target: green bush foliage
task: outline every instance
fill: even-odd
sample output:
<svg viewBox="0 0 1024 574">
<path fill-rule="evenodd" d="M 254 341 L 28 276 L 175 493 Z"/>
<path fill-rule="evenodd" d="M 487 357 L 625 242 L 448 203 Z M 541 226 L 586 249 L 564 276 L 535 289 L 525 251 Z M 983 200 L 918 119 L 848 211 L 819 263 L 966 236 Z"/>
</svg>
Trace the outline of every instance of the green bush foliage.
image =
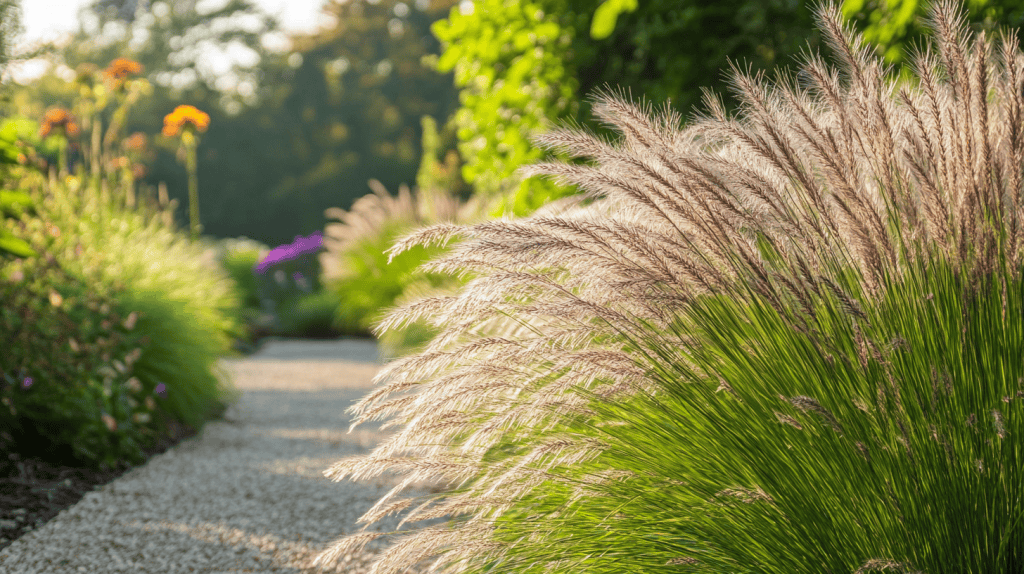
<svg viewBox="0 0 1024 574">
<path fill-rule="evenodd" d="M 338 462 L 327 474 L 336 480 L 398 474 L 398 484 L 359 520 L 369 525 L 392 513 L 408 511 L 401 523 L 451 518 L 410 531 L 352 533 L 319 557 L 323 567 L 382 535 L 397 537 L 375 566 L 379 572 L 399 572 L 430 557 L 440 572 L 758 572 L 786 574 L 833 572 L 1018 572 L 1024 564 L 1024 501 L 1019 436 L 1024 430 L 1024 328 L 1024 232 L 1021 161 L 1024 149 L 1024 54 L 1012 33 L 998 40 L 970 34 L 952 2 L 933 8 L 938 49 L 917 55 L 914 82 L 902 77 L 844 25 L 839 6 L 829 4 L 817 16 L 838 68 L 809 53 L 798 73 L 767 78 L 755 72 L 732 71 L 741 110 L 735 117 L 711 94 L 704 114 L 683 128 L 680 116 L 606 93 L 592 109 L 621 135 L 610 141 L 578 129 L 556 129 L 538 138 L 538 144 L 594 163 L 539 163 L 525 172 L 577 185 L 594 201 L 552 214 L 466 226 L 436 226 L 418 231 L 394 248 L 462 240 L 425 270 L 478 274 L 458 295 L 420 300 L 388 316 L 381 328 L 425 318 L 441 332 L 421 353 L 388 364 L 377 378 L 384 383 L 350 410 L 360 422 L 385 419 L 399 430 L 371 453 Z M 425 479 L 444 484 L 433 493 L 401 499 L 401 491 Z"/>
<path fill-rule="evenodd" d="M 162 429 L 163 417 L 153 385 L 145 385 L 136 373 L 136 364 L 149 341 L 141 330 L 134 329 L 139 312 L 129 311 L 108 291 L 101 291 L 84 278 L 67 272 L 49 252 L 39 257 L 0 266 L 0 345 L 4 350 L 0 365 L 0 428 L 11 445 L 37 456 L 79 461 L 111 467 L 122 461 L 137 463 L 142 459 L 141 449 L 151 443 Z"/>
<path fill-rule="evenodd" d="M 350 331 L 340 330 L 336 325 L 336 318 L 338 306 L 337 294 L 328 289 L 322 288 L 314 292 L 302 294 L 283 303 L 277 312 L 277 322 L 272 333 L 277 336 L 311 338 L 335 338 L 343 334 L 354 334 Z"/>
<path fill-rule="evenodd" d="M 889 62 L 901 64 L 908 62 L 908 48 L 921 42 L 927 34 L 925 20 L 929 3 L 918 0 L 843 0 L 843 15 L 863 32 L 865 40 L 875 45 L 877 50 Z M 1024 6 L 1016 0 L 966 0 L 967 18 L 973 28 L 992 32 L 999 26 L 1017 28 L 1024 24 Z"/>
<path fill-rule="evenodd" d="M 0 126 L 0 169 L 6 170 L 6 166 L 16 165 L 21 152 L 18 146 L 19 137 L 24 130 L 24 125 L 6 119 Z M 23 192 L 15 190 L 0 189 L 0 218 L 19 217 L 31 209 L 32 199 Z M 28 244 L 3 227 L 0 227 L 0 257 L 8 256 L 21 257 L 36 255 Z M 3 4 L 0 4 L 0 22 L 2 22 Z"/>
<path fill-rule="evenodd" d="M 113 308 L 125 316 L 132 315 L 140 353 L 133 359 L 131 374 L 144 391 L 151 393 L 159 389 L 158 405 L 172 418 L 197 429 L 234 394 L 231 385 L 216 363 L 219 357 L 229 353 L 232 337 L 242 334 L 237 312 L 239 304 L 227 274 L 210 261 L 204 261 L 202 245 L 189 241 L 180 231 L 167 225 L 164 215 L 147 209 L 126 209 L 123 187 L 105 192 L 81 183 L 84 179 L 74 176 L 48 180 L 38 173 L 27 169 L 15 181 L 32 196 L 36 216 L 22 218 L 13 228 L 72 277 L 81 277 L 88 288 L 115 300 Z"/>
<path fill-rule="evenodd" d="M 269 251 L 268 247 L 260 243 L 244 238 L 223 240 L 218 259 L 237 286 L 242 307 L 246 309 L 258 309 L 261 305 L 257 290 L 257 285 L 253 269 L 262 257 Z"/>
<path fill-rule="evenodd" d="M 455 85 L 460 88 L 460 107 L 453 116 L 463 160 L 462 177 L 472 184 L 475 192 L 488 199 L 512 196 L 497 212 L 511 212 L 520 215 L 531 212 L 547 201 L 565 194 L 564 189 L 544 181 L 512 182 L 511 178 L 518 167 L 542 158 L 544 153 L 530 143 L 530 136 L 544 129 L 550 120 L 571 114 L 577 83 L 565 55 L 572 41 L 574 31 L 560 23 L 558 15 L 544 2 L 528 1 L 483 0 L 472 4 L 472 10 L 464 10 L 462 5 L 452 8 L 449 18 L 435 23 L 431 28 L 443 46 L 443 52 L 436 65 L 441 72 L 454 71 Z"/>
<path fill-rule="evenodd" d="M 496 213 L 529 214 L 548 201 L 572 192 L 571 188 L 536 179 L 521 181 L 511 179 L 517 168 L 544 158 L 546 153 L 532 144 L 530 138 L 557 121 L 587 122 L 590 114 L 587 99 L 610 84 L 638 92 L 658 101 L 671 101 L 676 109 L 687 112 L 700 102 L 702 85 L 721 90 L 727 85 L 720 73 L 730 58 L 770 70 L 786 62 L 785 58 L 817 40 L 806 1 L 759 2 L 740 0 L 710 3 L 652 0 L 640 3 L 609 0 L 597 6 L 592 0 L 490 0 L 475 3 L 472 11 L 453 8 L 448 19 L 437 22 L 432 29 L 442 43 L 442 54 L 436 64 L 440 71 L 454 70 L 461 106 L 453 116 L 463 160 L 463 176 L 480 195 L 505 197 Z"/>
<path fill-rule="evenodd" d="M 433 31 L 443 45 L 437 69 L 454 72 L 461 103 L 453 118 L 463 159 L 463 175 L 479 194 L 506 197 L 495 213 L 529 214 L 545 203 L 572 190 L 541 180 L 514 180 L 515 169 L 544 158 L 544 151 L 532 145 L 530 138 L 555 121 L 574 121 L 606 134 L 606 126 L 589 124 L 589 98 L 609 85 L 643 94 L 652 100 L 668 102 L 685 115 L 699 106 L 705 86 L 722 94 L 727 108 L 735 106 L 724 70 L 731 61 L 767 71 L 793 64 L 791 58 L 807 48 L 818 49 L 820 39 L 811 17 L 811 2 L 803 0 L 730 0 L 708 3 L 685 0 L 651 0 L 644 2 L 608 0 L 598 4 L 590 0 L 493 0 L 475 3 L 472 11 L 453 8 L 448 19 L 433 24 Z M 906 48 L 923 38 L 926 3 L 918 0 L 844 0 L 843 13 L 890 62 L 904 63 Z M 966 17 L 975 28 L 992 31 L 997 25 L 1018 27 L 1024 23 L 1024 8 L 1015 0 L 970 0 Z"/>
<path fill-rule="evenodd" d="M 243 348 L 252 349 L 251 345 L 262 335 L 269 334 L 270 322 L 270 315 L 265 308 L 261 299 L 256 275 L 253 270 L 256 265 L 269 251 L 269 247 L 257 241 L 242 237 L 219 240 L 207 248 L 213 251 L 215 259 L 233 281 L 239 306 L 237 313 L 243 325 L 243 331 L 240 343 Z"/>
</svg>

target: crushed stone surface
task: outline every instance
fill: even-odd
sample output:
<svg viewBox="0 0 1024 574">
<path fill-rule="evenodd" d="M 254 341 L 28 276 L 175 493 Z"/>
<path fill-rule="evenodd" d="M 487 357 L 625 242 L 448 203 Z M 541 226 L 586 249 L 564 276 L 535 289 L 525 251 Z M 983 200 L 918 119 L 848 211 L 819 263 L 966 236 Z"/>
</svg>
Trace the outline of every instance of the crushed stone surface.
<svg viewBox="0 0 1024 574">
<path fill-rule="evenodd" d="M 340 536 L 362 529 L 356 520 L 394 485 L 387 478 L 372 482 L 332 482 L 321 473 L 341 458 L 366 452 L 385 436 L 372 425 L 361 426 L 348 434 L 349 416 L 344 411 L 371 388 L 371 380 L 381 364 L 373 341 L 344 340 L 336 341 L 273 341 L 248 358 L 222 360 L 242 395 L 221 420 L 208 423 L 201 433 L 91 493 L 49 522 L 0 551 L 0 572 L 7 574 L 149 573 L 172 574 L 310 573 L 323 571 L 311 566 L 316 556 Z M 357 574 L 366 572 L 382 547 L 371 543 L 362 552 L 344 557 L 335 571 Z M 398 523 L 394 518 L 374 527 L 389 530 Z"/>
</svg>

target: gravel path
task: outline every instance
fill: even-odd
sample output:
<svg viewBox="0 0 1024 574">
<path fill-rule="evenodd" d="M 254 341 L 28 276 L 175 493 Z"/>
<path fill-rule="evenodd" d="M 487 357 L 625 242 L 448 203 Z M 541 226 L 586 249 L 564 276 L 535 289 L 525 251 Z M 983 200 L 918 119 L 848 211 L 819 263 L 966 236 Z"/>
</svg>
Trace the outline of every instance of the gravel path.
<svg viewBox="0 0 1024 574">
<path fill-rule="evenodd" d="M 203 432 L 86 496 L 39 529 L 26 535 L 0 552 L 0 572 L 7 574 L 116 573 L 311 573 L 313 558 L 335 538 L 358 529 L 355 520 L 386 492 L 390 484 L 386 479 L 375 483 L 330 482 L 321 473 L 340 458 L 367 451 L 383 437 L 371 424 L 349 433 L 345 409 L 365 393 L 379 365 L 375 343 L 368 341 L 273 341 L 251 358 L 223 360 L 243 395 L 225 414 L 225 420 L 209 423 Z M 341 567 L 340 572 L 363 573 L 376 554 L 373 545 L 361 554 L 350 557 Z"/>
</svg>

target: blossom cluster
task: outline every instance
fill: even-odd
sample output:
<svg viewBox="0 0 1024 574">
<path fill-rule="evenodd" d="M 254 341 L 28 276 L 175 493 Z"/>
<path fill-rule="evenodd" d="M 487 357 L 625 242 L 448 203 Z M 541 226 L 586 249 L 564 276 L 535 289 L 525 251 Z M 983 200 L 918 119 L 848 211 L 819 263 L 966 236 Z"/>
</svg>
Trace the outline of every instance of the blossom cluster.
<svg viewBox="0 0 1024 574">
<path fill-rule="evenodd" d="M 62 130 L 67 136 L 72 137 L 76 136 L 81 132 L 73 117 L 65 108 L 59 107 L 53 107 L 45 113 L 40 131 L 40 137 L 45 138 L 56 129 Z"/>
<path fill-rule="evenodd" d="M 104 76 L 110 80 L 124 80 L 133 75 L 141 73 L 144 68 L 140 63 L 126 58 L 115 58 L 104 72 Z"/>
<path fill-rule="evenodd" d="M 190 105 L 179 105 L 169 114 L 164 119 L 164 126 L 162 131 L 163 135 L 170 137 L 178 135 L 186 125 L 191 124 L 198 132 L 205 132 L 209 125 L 210 121 L 209 115 L 195 107 Z"/>
</svg>

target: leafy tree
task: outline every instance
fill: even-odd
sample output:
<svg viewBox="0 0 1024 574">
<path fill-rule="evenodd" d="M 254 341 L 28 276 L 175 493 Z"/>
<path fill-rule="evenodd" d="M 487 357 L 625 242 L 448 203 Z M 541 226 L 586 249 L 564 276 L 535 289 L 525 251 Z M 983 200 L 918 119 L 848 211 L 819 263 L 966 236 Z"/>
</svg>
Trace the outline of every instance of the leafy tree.
<svg viewBox="0 0 1024 574">
<path fill-rule="evenodd" d="M 530 136 L 554 121 L 584 122 L 590 116 L 586 98 L 606 86 L 618 87 L 657 102 L 666 101 L 687 114 L 700 99 L 702 86 L 726 92 L 721 72 L 729 66 L 727 56 L 769 70 L 787 62 L 785 58 L 810 43 L 817 44 L 810 10 L 804 0 L 726 0 L 710 4 L 693 1 L 651 0 L 641 3 L 619 0 L 607 0 L 596 9 L 590 0 L 479 0 L 473 10 L 453 8 L 448 18 L 433 27 L 445 50 L 436 63 L 440 71 L 454 70 L 462 105 L 453 120 L 458 128 L 459 148 L 467 162 L 462 173 L 478 192 L 490 195 L 514 191 L 513 211 L 525 214 L 556 193 L 547 182 L 528 181 L 511 190 L 501 184 L 520 166 L 544 155 L 530 144 Z"/>
<path fill-rule="evenodd" d="M 347 206 L 368 191 L 367 180 L 377 178 L 390 187 L 413 181 L 420 163 L 421 118 L 425 115 L 444 120 L 456 106 L 456 92 L 449 78 L 421 64 L 422 56 L 439 51 L 429 25 L 445 14 L 454 0 L 403 3 L 396 0 L 331 2 L 324 9 L 335 16 L 336 24 L 313 34 L 292 38 L 290 51 L 274 51 L 265 46 L 268 34 L 277 34 L 276 23 L 248 0 L 232 0 L 203 15 L 194 8 L 212 4 L 192 1 L 137 3 L 127 0 L 104 0 L 83 13 L 82 28 L 61 57 L 72 70 L 82 63 L 104 65 L 116 56 L 126 56 L 142 62 L 155 91 L 133 109 L 124 132 L 158 133 L 164 116 L 179 103 L 190 103 L 212 116 L 198 158 L 203 233 L 221 237 L 245 235 L 270 244 L 286 243 L 296 235 L 323 229 L 325 208 Z M 175 156 L 176 142 L 158 138 L 146 183 L 166 182 L 171 196 L 185 205 L 186 176 Z M 54 73 L 23 92 L 15 107 L 31 117 L 56 103 L 68 105 L 78 89 Z M 215 50 L 249 55 L 235 60 L 232 69 L 213 70 L 201 56 Z"/>
<path fill-rule="evenodd" d="M 251 0 L 224 0 L 220 6 L 198 0 L 149 1 L 131 0 L 97 0 L 80 13 L 80 27 L 69 44 L 61 52 L 62 60 L 73 69 L 83 63 L 104 64 L 118 57 L 129 57 L 144 65 L 153 84 L 167 89 L 171 100 L 188 99 L 208 106 L 211 100 L 228 111 L 239 112 L 243 103 L 256 104 L 263 67 L 272 56 L 263 44 L 264 36 L 278 31 L 278 24 L 272 16 L 266 14 Z"/>
<path fill-rule="evenodd" d="M 303 202 L 303 227 L 311 231 L 323 227 L 323 210 L 329 207 L 348 207 L 357 198 L 368 193 L 367 181 L 378 178 L 389 189 L 414 181 L 421 162 L 422 117 L 447 118 L 456 107 L 456 93 L 450 76 L 442 75 L 422 63 L 422 58 L 439 50 L 429 26 L 444 15 L 455 0 L 409 3 L 393 0 L 373 2 L 330 2 L 323 8 L 337 23 L 312 35 L 295 37 L 294 69 L 280 70 L 277 82 L 268 76 L 271 85 L 286 85 L 276 100 L 259 109 L 271 120 L 288 126 L 288 150 L 284 173 L 269 190 L 270 198 L 289 198 Z"/>
</svg>

